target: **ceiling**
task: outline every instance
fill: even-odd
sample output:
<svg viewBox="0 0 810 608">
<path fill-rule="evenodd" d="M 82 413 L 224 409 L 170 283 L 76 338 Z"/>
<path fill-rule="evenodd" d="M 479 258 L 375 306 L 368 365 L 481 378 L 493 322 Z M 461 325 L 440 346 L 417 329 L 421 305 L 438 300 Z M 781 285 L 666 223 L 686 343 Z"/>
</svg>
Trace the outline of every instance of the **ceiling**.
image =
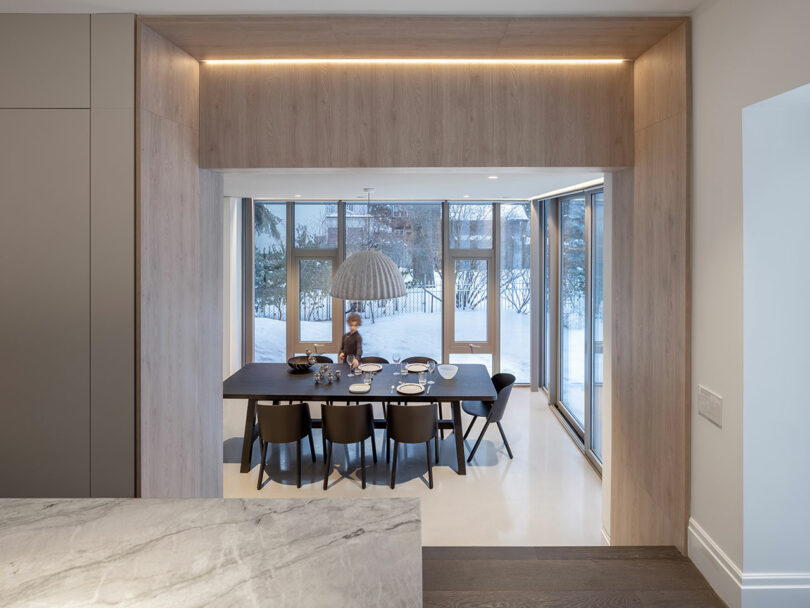
<svg viewBox="0 0 810 608">
<path fill-rule="evenodd" d="M 497 59 L 566 58 L 635 59 L 683 23 L 685 17 L 551 17 L 456 16 L 312 15 L 190 15 L 156 16 L 142 17 L 144 23 L 197 59 L 338 58 L 414 58 Z"/>
<path fill-rule="evenodd" d="M 373 200 L 431 200 L 464 199 L 466 194 L 472 200 L 526 199 L 601 178 L 603 174 L 599 169 L 502 168 L 353 169 L 264 169 L 223 171 L 225 196 L 283 199 L 287 200 L 304 199 L 346 200 L 365 199 L 364 187 L 374 187 Z M 499 179 L 488 179 L 492 175 L 497 175 Z"/>
<path fill-rule="evenodd" d="M 382 3 L 378 0 L 309 0 L 230 0 L 226 2 L 219 0 L 0 0 L 0 12 L 40 12 L 73 13 L 126 12 L 142 14 L 408 14 L 531 15 L 682 15 L 691 13 L 703 0 L 502 0 L 496 3 L 489 0 L 411 0 L 407 3 L 399 2 Z"/>
</svg>

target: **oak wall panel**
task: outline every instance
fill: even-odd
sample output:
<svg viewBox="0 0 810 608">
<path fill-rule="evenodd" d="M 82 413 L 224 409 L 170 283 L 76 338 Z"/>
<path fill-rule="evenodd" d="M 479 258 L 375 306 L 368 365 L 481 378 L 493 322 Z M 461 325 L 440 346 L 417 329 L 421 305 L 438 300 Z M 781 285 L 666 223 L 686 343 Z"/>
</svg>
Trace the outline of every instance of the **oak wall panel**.
<svg viewBox="0 0 810 608">
<path fill-rule="evenodd" d="M 689 27 L 685 24 L 637 60 L 635 78 L 636 132 L 632 195 L 614 196 L 613 223 L 613 305 L 612 388 L 611 542 L 615 544 L 675 545 L 684 553 L 689 510 L 690 323 L 689 124 L 688 89 L 689 77 Z"/>
<path fill-rule="evenodd" d="M 628 166 L 633 160 L 633 66 L 628 64 L 596 66 L 498 66 L 476 65 L 381 66 L 331 65 L 200 65 L 200 166 L 207 168 L 351 167 Z"/>
<path fill-rule="evenodd" d="M 140 495 L 144 497 L 216 497 L 222 494 L 221 390 L 220 385 L 222 343 L 221 274 L 221 192 L 218 175 L 199 174 L 198 104 L 198 62 L 145 26 L 140 26 L 139 155 L 139 431 Z M 201 187 L 206 195 L 201 201 Z"/>
</svg>

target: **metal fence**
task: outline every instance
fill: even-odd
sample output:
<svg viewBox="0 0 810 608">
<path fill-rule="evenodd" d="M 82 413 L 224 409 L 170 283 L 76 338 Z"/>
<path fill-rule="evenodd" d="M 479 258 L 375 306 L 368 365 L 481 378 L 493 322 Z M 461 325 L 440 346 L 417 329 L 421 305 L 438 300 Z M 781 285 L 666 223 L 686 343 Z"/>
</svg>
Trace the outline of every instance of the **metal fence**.
<svg viewBox="0 0 810 608">
<path fill-rule="evenodd" d="M 358 312 L 364 318 L 372 322 L 376 319 L 409 313 L 434 314 L 442 314 L 442 287 L 434 285 L 409 287 L 405 296 L 396 299 L 371 302 L 348 302 L 347 312 Z M 300 316 L 301 321 L 324 321 L 332 318 L 332 299 L 326 291 L 315 291 L 301 295 Z M 501 307 L 505 310 L 513 310 L 519 313 L 527 313 L 530 299 L 530 290 L 529 281 L 521 279 L 501 285 Z M 255 309 L 255 317 L 285 320 L 286 315 L 276 307 L 267 306 L 262 309 Z"/>
</svg>

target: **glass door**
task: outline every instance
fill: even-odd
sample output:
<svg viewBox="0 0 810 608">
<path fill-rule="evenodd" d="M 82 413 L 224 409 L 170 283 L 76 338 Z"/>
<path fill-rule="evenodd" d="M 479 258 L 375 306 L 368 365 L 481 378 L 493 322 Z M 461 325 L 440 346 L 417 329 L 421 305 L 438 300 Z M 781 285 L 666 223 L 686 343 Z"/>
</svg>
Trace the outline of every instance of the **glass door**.
<svg viewBox="0 0 810 608">
<path fill-rule="evenodd" d="M 585 390 L 586 372 L 586 277 L 587 273 L 586 236 L 586 196 L 583 194 L 559 200 L 560 254 L 559 304 L 560 308 L 559 331 L 560 357 L 560 373 L 559 400 L 562 410 L 582 438 L 586 423 L 585 416 L 586 394 Z"/>
<path fill-rule="evenodd" d="M 288 240 L 293 243 L 292 254 L 288 258 L 288 271 L 287 294 L 288 299 L 287 348 L 289 356 L 303 353 L 308 349 L 315 353 L 326 354 L 334 359 L 339 349 L 343 326 L 343 318 L 340 301 L 330 297 L 331 283 L 341 258 L 338 235 L 342 220 L 337 202 L 297 203 L 288 205 Z"/>
<path fill-rule="evenodd" d="M 494 203 L 481 203 L 447 202 L 445 231 L 447 231 L 444 272 L 449 279 L 444 282 L 446 291 L 445 301 L 453 304 L 445 307 L 445 349 L 450 363 L 483 363 L 491 373 L 496 372 L 500 345 L 496 341 L 499 308 L 497 304 L 495 272 L 496 266 L 496 253 L 493 247 L 494 237 L 497 230 L 498 218 Z"/>
</svg>

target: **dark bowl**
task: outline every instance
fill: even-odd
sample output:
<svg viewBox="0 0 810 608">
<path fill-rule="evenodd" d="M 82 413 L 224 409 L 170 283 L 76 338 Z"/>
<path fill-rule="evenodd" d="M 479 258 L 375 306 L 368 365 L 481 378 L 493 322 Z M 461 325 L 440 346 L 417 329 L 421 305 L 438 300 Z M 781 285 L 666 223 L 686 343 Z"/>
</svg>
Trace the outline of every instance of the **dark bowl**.
<svg viewBox="0 0 810 608">
<path fill-rule="evenodd" d="M 304 372 L 310 370 L 312 366 L 308 361 L 308 357 L 305 355 L 297 356 L 290 358 L 287 362 L 290 367 L 293 371 L 298 372 Z"/>
</svg>

